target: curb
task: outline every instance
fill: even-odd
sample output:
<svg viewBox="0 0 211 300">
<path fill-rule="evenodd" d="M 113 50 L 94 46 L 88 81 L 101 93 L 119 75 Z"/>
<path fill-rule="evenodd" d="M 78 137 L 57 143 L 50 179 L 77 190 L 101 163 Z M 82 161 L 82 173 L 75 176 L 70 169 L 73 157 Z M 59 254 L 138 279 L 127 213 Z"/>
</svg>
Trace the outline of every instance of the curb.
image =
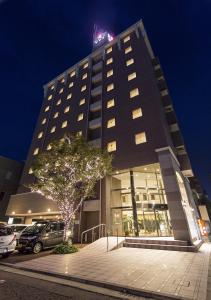
<svg viewBox="0 0 211 300">
<path fill-rule="evenodd" d="M 24 267 L 16 266 L 12 264 L 6 263 L 0 263 L 0 265 L 8 267 L 19 270 L 25 271 L 42 275 L 46 275 L 51 277 L 68 280 L 80 283 L 94 286 L 111 290 L 122 293 L 126 296 L 126 295 L 130 295 L 148 298 L 151 298 L 157 300 L 183 300 L 188 299 L 183 297 L 175 295 L 171 295 L 163 293 L 160 293 L 152 291 L 140 289 L 136 289 L 128 286 L 124 286 L 117 284 L 108 283 L 108 282 L 95 281 L 79 277 L 59 274 L 57 273 L 50 273 L 43 271 L 36 270 L 30 269 Z"/>
</svg>

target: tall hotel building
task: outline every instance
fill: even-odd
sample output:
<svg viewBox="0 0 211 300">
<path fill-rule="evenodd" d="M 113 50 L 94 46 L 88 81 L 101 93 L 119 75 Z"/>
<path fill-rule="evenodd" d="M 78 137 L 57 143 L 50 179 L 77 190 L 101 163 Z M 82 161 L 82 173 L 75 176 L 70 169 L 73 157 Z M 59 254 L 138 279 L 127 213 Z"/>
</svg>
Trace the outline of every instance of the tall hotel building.
<svg viewBox="0 0 211 300">
<path fill-rule="evenodd" d="M 159 60 L 155 57 L 142 22 L 141 20 L 114 38 L 106 32 L 96 33 L 94 39 L 94 47 L 92 53 L 44 86 L 44 98 L 18 192 L 11 197 L 7 212 L 8 216 L 29 223 L 38 219 L 59 217 L 59 212 L 54 202 L 47 200 L 38 194 L 29 192 L 24 186 L 34 180 L 31 168 L 32 161 L 39 152 L 51 150 L 51 141 L 62 138 L 65 133 L 80 134 L 84 136 L 88 142 L 97 147 L 101 147 L 113 154 L 113 175 L 105 178 L 97 185 L 95 198 L 85 201 L 82 208 L 75 221 L 75 226 L 79 233 L 98 224 L 106 224 L 107 228 L 111 234 L 115 235 L 117 230 L 119 235 L 133 236 L 137 234 L 134 227 L 134 218 L 138 224 L 139 236 L 172 236 L 176 239 L 192 242 L 200 238 L 197 222 L 197 212 L 190 187 L 188 178 L 193 176 L 191 167 L 167 85 Z"/>
</svg>

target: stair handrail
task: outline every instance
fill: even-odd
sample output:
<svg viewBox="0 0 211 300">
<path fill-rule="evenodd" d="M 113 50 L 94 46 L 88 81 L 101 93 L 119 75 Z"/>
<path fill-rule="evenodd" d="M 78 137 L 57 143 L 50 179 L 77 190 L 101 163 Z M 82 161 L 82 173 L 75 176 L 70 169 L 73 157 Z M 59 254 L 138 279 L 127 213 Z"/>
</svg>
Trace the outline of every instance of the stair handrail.
<svg viewBox="0 0 211 300">
<path fill-rule="evenodd" d="M 83 238 L 84 234 L 86 234 L 91 231 L 92 233 L 92 242 L 94 242 L 95 238 L 95 234 L 94 236 L 95 232 L 94 233 L 95 229 L 99 228 L 99 238 L 104 237 L 102 236 L 106 236 L 106 224 L 102 224 L 104 223 L 100 224 L 99 224 L 82 232 L 81 235 L 81 245 L 83 242 Z M 103 231 L 104 228 L 104 233 Z"/>
</svg>

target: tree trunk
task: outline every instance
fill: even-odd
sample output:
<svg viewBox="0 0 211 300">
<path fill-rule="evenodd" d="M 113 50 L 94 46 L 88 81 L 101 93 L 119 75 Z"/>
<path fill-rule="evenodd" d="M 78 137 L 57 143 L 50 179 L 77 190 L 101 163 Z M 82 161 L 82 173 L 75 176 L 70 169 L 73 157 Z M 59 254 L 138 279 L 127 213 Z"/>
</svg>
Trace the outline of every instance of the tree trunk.
<svg viewBox="0 0 211 300">
<path fill-rule="evenodd" d="M 139 227 L 138 222 L 137 209 L 135 195 L 135 191 L 134 182 L 133 171 L 130 171 L 130 176 L 131 192 L 132 202 L 133 216 L 134 228 L 135 236 L 139 236 Z"/>
</svg>

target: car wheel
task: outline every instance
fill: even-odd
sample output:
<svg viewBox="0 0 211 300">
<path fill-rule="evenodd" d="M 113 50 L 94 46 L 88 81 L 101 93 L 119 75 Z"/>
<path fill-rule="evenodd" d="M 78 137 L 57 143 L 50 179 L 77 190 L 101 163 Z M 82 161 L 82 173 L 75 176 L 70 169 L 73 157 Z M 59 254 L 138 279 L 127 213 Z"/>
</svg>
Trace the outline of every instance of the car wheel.
<svg viewBox="0 0 211 300">
<path fill-rule="evenodd" d="M 4 253 L 3 255 L 2 253 L 2 258 L 7 258 L 9 255 L 9 253 Z"/>
<path fill-rule="evenodd" d="M 32 250 L 34 254 L 35 253 L 36 254 L 42 251 L 42 244 L 40 242 L 36 242 L 38 243 L 35 243 Z"/>
<path fill-rule="evenodd" d="M 23 249 L 19 249 L 18 251 L 21 255 L 22 253 L 23 255 L 24 251 Z"/>
</svg>

